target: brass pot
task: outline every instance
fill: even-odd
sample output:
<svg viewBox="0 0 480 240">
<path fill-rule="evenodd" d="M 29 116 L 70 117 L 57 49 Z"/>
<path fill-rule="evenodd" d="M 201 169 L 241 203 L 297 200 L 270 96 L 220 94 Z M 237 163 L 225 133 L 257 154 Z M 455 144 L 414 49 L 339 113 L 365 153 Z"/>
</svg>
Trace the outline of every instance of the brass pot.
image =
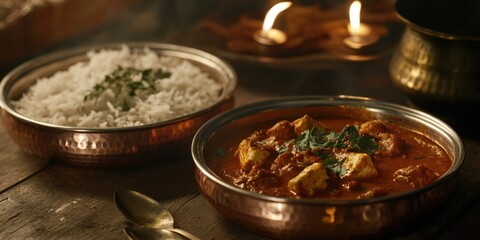
<svg viewBox="0 0 480 240">
<path fill-rule="evenodd" d="M 454 122 L 473 109 L 477 108 L 480 104 L 480 36 L 478 26 L 480 18 L 471 13 L 480 8 L 480 4 L 473 1 L 462 0 L 458 3 L 449 3 L 443 0 L 429 4 L 422 1 L 398 0 L 395 7 L 399 17 L 406 25 L 406 29 L 397 49 L 392 58 L 390 66 L 391 77 L 394 84 L 407 95 L 412 105 L 442 116 Z M 462 13 L 458 6 L 463 4 L 463 9 L 471 9 Z"/>
</svg>

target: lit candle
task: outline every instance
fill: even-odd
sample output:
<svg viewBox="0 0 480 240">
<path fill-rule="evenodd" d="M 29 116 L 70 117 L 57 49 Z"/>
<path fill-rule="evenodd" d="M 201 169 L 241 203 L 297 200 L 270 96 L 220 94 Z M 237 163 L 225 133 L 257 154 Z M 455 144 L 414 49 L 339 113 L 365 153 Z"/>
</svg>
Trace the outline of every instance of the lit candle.
<svg viewBox="0 0 480 240">
<path fill-rule="evenodd" d="M 287 35 L 282 31 L 278 29 L 273 28 L 274 21 L 280 13 L 290 7 L 292 3 L 290 2 L 280 2 L 273 6 L 267 13 L 263 22 L 262 29 L 256 32 L 253 37 L 258 42 L 262 44 L 269 45 L 279 45 L 285 43 L 287 39 Z"/>
<path fill-rule="evenodd" d="M 378 40 L 378 35 L 373 34 L 369 26 L 361 23 L 360 19 L 361 5 L 360 1 L 354 1 L 351 5 L 349 11 L 349 17 L 350 23 L 349 21 L 348 28 L 349 36 L 344 41 L 346 45 L 350 47 L 355 49 L 359 49 L 375 42 Z"/>
<path fill-rule="evenodd" d="M 361 7 L 361 3 L 358 1 L 354 1 L 351 5 L 349 11 L 349 18 L 350 22 L 348 25 L 348 31 L 351 36 L 365 36 L 369 34 L 370 34 L 370 28 L 366 25 L 361 23 L 360 17 Z"/>
</svg>

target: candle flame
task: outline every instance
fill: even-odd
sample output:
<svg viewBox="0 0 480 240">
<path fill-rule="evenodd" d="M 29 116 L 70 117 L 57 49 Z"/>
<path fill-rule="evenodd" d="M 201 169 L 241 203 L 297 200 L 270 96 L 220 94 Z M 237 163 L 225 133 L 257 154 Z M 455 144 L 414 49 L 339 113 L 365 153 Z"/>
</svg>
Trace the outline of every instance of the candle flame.
<svg viewBox="0 0 480 240">
<path fill-rule="evenodd" d="M 360 1 L 354 1 L 351 5 L 349 11 L 350 25 L 353 31 L 357 30 L 357 32 L 360 28 L 361 23 L 360 22 L 360 17 L 361 5 Z"/>
<path fill-rule="evenodd" d="M 274 21 L 278 15 L 279 14 L 283 11 L 290 7 L 293 4 L 290 2 L 280 2 L 273 6 L 267 13 L 264 20 L 262 28 L 262 33 L 266 34 L 265 33 L 272 29 Z"/>
<path fill-rule="evenodd" d="M 361 3 L 360 1 L 355 1 L 350 5 L 349 14 L 350 21 L 347 27 L 349 32 L 350 36 L 344 39 L 344 43 L 351 48 L 355 49 L 359 49 L 372 44 L 376 42 L 379 38 L 379 36 L 373 32 L 369 25 L 364 24 L 360 21 Z"/>
</svg>

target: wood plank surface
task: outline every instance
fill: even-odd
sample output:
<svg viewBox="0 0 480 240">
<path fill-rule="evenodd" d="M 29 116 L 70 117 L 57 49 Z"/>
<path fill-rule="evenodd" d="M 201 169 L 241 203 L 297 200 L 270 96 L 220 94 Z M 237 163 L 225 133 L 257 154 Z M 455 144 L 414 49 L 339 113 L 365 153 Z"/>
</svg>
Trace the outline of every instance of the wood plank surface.
<svg viewBox="0 0 480 240">
<path fill-rule="evenodd" d="M 5 132 L 4 129 L 3 124 L 0 124 L 0 189 L 0 193 L 6 189 L 18 183 L 39 171 L 45 167 L 48 163 L 48 160 L 40 159 L 25 153 L 15 144 L 13 142 Z"/>
</svg>

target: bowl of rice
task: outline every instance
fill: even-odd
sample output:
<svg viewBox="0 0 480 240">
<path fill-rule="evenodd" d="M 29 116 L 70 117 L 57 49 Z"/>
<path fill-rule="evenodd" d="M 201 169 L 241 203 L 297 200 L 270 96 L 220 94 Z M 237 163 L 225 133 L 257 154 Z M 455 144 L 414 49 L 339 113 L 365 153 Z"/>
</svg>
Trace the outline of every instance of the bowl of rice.
<svg viewBox="0 0 480 240">
<path fill-rule="evenodd" d="M 237 82 L 236 74 L 230 65 L 218 58 L 201 50 L 170 44 L 137 42 L 139 43 L 116 44 L 82 47 L 60 51 L 31 60 L 14 69 L 4 77 L 0 84 L 0 95 L 1 117 L 4 129 L 17 144 L 26 152 L 41 158 L 74 165 L 104 167 L 121 167 L 143 164 L 152 161 L 160 161 L 168 154 L 184 150 L 188 152 L 188 147 L 197 129 L 210 118 L 234 106 L 234 92 Z"/>
</svg>

